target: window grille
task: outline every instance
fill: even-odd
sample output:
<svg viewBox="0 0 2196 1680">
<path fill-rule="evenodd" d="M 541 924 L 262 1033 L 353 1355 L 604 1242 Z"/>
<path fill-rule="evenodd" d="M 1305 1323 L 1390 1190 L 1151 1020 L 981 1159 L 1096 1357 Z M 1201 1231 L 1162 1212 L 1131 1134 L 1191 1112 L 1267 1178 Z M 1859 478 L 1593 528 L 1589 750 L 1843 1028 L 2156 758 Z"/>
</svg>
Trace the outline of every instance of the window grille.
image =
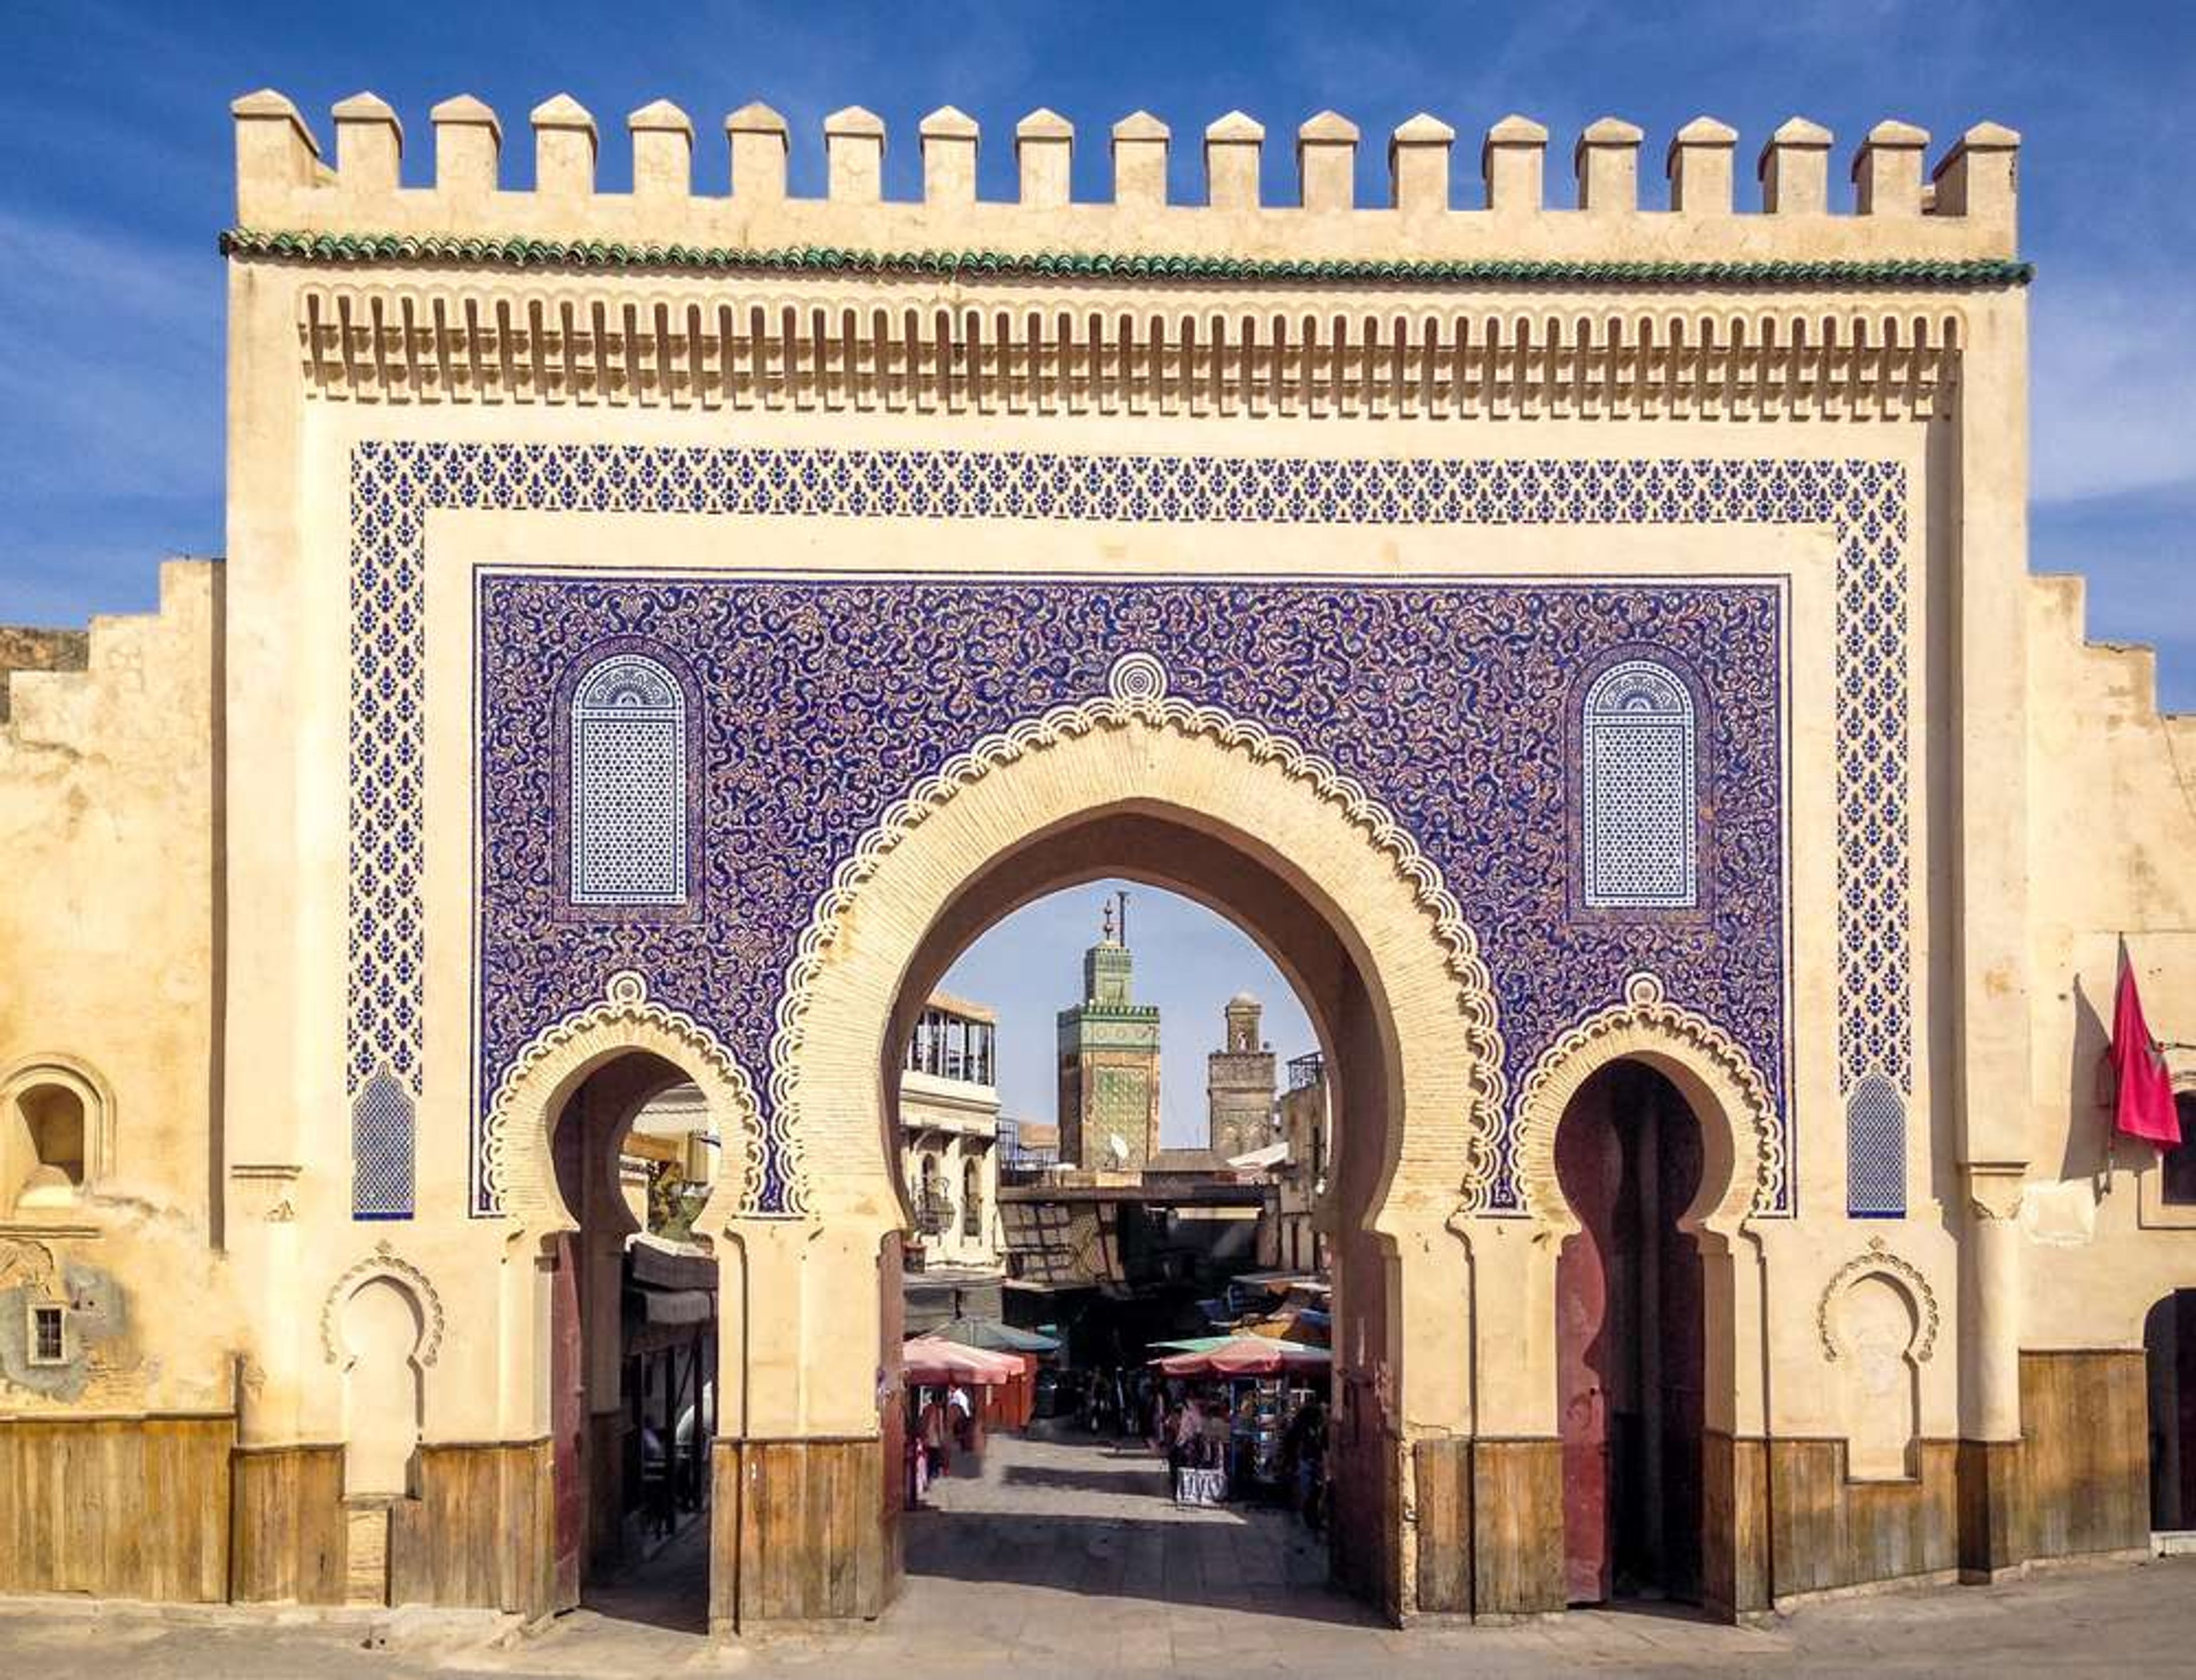
<svg viewBox="0 0 2196 1680">
<path fill-rule="evenodd" d="M 1672 670 L 1653 661 L 1638 660 L 1615 666 L 1595 678 L 1582 708 L 1582 837 L 1584 903 L 1592 909 L 1690 909 L 1698 905 L 1698 819 L 1694 704 L 1689 690 Z"/>
<path fill-rule="evenodd" d="M 679 904 L 687 899 L 687 719 L 685 692 L 667 669 L 645 656 L 621 653 L 604 659 L 587 672 L 573 696 L 570 721 L 570 898 L 574 904 L 604 905 Z"/>
<path fill-rule="evenodd" d="M 1905 1111 L 1898 1092 L 1887 1078 L 1874 1074 L 1860 1080 L 1847 1100 L 1848 1159 L 1848 1213 L 1857 1217 L 1897 1217 L 1905 1211 Z"/>
</svg>

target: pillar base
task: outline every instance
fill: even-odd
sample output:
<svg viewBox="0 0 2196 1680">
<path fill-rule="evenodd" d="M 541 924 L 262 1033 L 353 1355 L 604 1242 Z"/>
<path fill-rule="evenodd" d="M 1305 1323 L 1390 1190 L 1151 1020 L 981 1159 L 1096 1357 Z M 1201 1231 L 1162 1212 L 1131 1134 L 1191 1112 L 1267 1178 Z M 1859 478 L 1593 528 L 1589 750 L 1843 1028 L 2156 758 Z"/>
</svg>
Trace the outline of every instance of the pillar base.
<svg viewBox="0 0 2196 1680">
<path fill-rule="evenodd" d="M 713 1443 L 712 1563 L 710 1576 L 710 1624 L 713 1636 L 744 1634 L 771 1627 L 875 1619 L 897 1597 L 903 1579 L 898 1474 L 886 1475 L 886 1442 L 873 1437 L 770 1440 L 719 1437 Z"/>
</svg>

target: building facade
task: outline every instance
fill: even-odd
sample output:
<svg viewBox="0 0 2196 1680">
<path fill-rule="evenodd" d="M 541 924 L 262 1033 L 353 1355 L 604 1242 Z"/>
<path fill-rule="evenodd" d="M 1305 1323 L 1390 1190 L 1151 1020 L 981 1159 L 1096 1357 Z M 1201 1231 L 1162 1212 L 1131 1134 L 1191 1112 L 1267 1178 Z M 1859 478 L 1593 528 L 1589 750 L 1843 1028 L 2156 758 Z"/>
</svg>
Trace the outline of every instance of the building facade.
<svg viewBox="0 0 2196 1680">
<path fill-rule="evenodd" d="M 1057 1117 L 1060 1159 L 1089 1172 L 1139 1172 L 1160 1150 L 1160 1013 L 1156 1006 L 1135 1002 L 1133 955 L 1125 943 L 1125 904 L 1119 909 L 1123 926 L 1116 932 L 1116 905 L 1109 902 L 1104 911 L 1101 939 L 1084 952 L 1082 1002 L 1058 1013 L 1059 1099 Z"/>
<path fill-rule="evenodd" d="M 1275 1057 L 1261 1034 L 1262 1005 L 1246 991 L 1233 997 L 1224 1011 L 1225 1048 L 1208 1054 L 1208 1129 L 1211 1151 L 1225 1161 L 1264 1148 L 1274 1140 Z"/>
<path fill-rule="evenodd" d="M 997 1273 L 1003 1263 L 997 1193 L 1001 1162 L 995 1013 L 983 1006 L 933 991 L 910 1034 L 899 1077 L 899 1120 L 901 1151 L 916 1253 L 924 1271 L 944 1267 Z"/>
<path fill-rule="evenodd" d="M 1292 1059 L 1287 1066 L 1287 1083 L 1276 1105 L 1276 1119 L 1286 1154 L 1274 1171 L 1278 1183 L 1274 1266 L 1305 1274 L 1326 1271 L 1326 1237 L 1320 1226 L 1320 1201 L 1326 1190 L 1330 1141 L 1327 1097 L 1323 1058 L 1317 1052 Z"/>
<path fill-rule="evenodd" d="M 317 126 L 271 92 L 237 101 L 225 562 L 167 566 L 158 614 L 94 622 L 84 669 L 15 674 L 0 765 L 0 1586 L 181 1599 L 488 1604 L 537 1614 L 574 1597 L 618 1380 L 616 1150 L 636 1111 L 679 1082 L 702 1093 L 722 1165 L 697 1226 L 719 1274 L 712 1616 L 725 1628 L 873 1614 L 898 1591 L 896 1320 L 910 1206 L 890 1077 L 951 956 L 997 916 L 1047 891 L 1122 875 L 1190 893 L 1250 928 L 1302 992 L 1323 1054 L 1332 1149 L 1319 1206 L 1334 1284 L 1333 1567 L 1390 1616 L 1530 1614 L 1643 1585 L 1731 1616 L 1881 1579 L 1996 1579 L 2037 1560 L 2143 1544 L 2155 1438 L 2191 1459 L 2161 1341 L 2196 1273 L 2196 1212 L 2175 1163 L 2111 1138 L 2095 1075 L 2123 948 L 2164 1038 L 2196 1041 L 2196 725 L 2158 713 L 2150 653 L 2085 641 L 2080 582 L 2027 574 L 2027 270 L 2016 240 L 2018 136 L 1985 123 L 1945 145 L 1887 122 L 1848 152 L 1799 118 L 1765 138 L 1740 205 L 1737 136 L 1706 118 L 1669 137 L 1665 191 L 1630 124 L 1596 122 L 1553 167 L 1544 128 L 1509 117 L 1467 146 L 1431 116 L 1385 136 L 1387 190 L 1359 204 L 1356 127 L 1325 113 L 1295 132 L 1290 203 L 1264 199 L 1266 130 L 1234 113 L 1202 133 L 1203 201 L 1170 202 L 1170 131 L 1143 114 L 1115 127 L 1105 200 L 1070 193 L 1074 131 L 1049 113 L 1019 126 L 1015 201 L 977 195 L 977 125 L 950 109 L 922 123 L 921 201 L 882 196 L 883 124 L 852 107 L 825 123 L 823 198 L 788 193 L 788 125 L 747 106 L 697 176 L 695 124 L 664 102 L 631 114 L 632 191 L 598 190 L 595 118 L 564 96 L 533 111 L 529 188 L 507 186 L 501 120 L 471 98 L 436 107 L 428 169 L 389 105 L 361 95 Z M 1094 1131 L 1151 1151 L 1151 1088 L 1094 1105 L 1077 1081 L 1066 1152 L 1090 1168 Z M 1127 1009 L 1126 947 L 1101 947 L 1085 998 Z M 1651 1516 L 1673 1544 L 1654 1580 L 1625 1540 Z"/>
</svg>

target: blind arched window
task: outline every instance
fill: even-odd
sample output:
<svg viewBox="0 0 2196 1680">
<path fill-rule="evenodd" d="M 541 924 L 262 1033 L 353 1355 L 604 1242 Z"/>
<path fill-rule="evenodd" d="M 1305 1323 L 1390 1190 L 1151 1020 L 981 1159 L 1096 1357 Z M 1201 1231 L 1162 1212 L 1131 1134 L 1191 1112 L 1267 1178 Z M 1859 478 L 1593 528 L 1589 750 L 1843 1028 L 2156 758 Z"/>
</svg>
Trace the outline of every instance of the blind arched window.
<svg viewBox="0 0 2196 1680">
<path fill-rule="evenodd" d="M 583 676 L 570 702 L 570 900 L 578 904 L 653 905 L 684 904 L 688 892 L 686 707 L 685 692 L 669 671 L 656 661 L 632 653 L 605 657 Z"/>
<path fill-rule="evenodd" d="M 1698 905 L 1697 816 L 1695 707 L 1690 692 L 1673 670 L 1652 660 L 1631 660 L 1599 674 L 1587 692 L 1581 720 L 1583 894 L 1587 907 L 1600 909 L 1691 909 Z"/>
</svg>

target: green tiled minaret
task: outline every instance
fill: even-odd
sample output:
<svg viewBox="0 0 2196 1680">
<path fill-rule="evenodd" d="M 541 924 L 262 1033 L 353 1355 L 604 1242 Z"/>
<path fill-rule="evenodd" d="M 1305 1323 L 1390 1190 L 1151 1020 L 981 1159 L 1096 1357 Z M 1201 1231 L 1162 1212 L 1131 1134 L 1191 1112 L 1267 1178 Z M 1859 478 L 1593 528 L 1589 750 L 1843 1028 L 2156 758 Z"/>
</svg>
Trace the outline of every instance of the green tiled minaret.
<svg viewBox="0 0 2196 1680">
<path fill-rule="evenodd" d="M 1061 1158 L 1088 1170 L 1140 1170 L 1159 1149 L 1159 1009 L 1133 1000 L 1133 956 L 1126 942 L 1127 894 L 1122 893 L 1104 906 L 1100 941 L 1084 954 L 1083 1002 L 1057 1016 L 1059 1054 L 1059 1109 Z"/>
</svg>

